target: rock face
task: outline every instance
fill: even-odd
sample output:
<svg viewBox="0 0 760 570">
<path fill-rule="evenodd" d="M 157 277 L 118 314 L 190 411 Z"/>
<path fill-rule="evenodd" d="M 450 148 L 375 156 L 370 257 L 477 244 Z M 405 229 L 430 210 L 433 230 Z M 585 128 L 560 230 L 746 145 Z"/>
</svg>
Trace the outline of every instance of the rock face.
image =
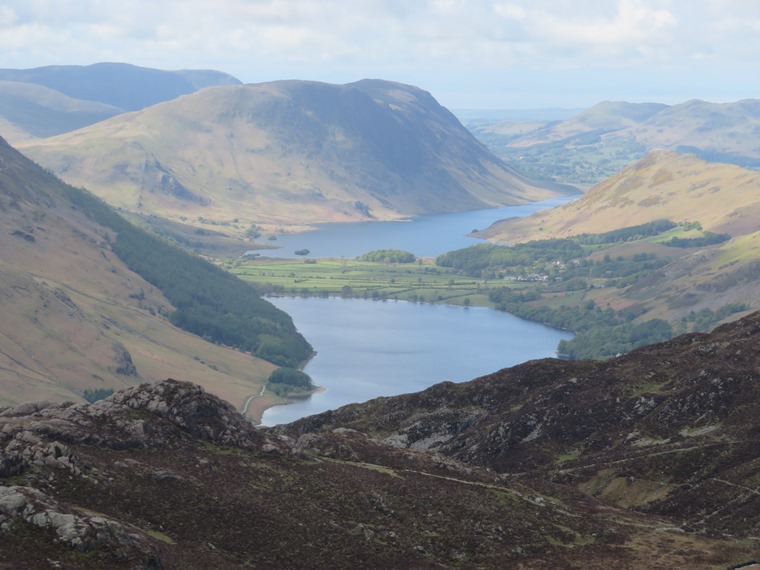
<svg viewBox="0 0 760 570">
<path fill-rule="evenodd" d="M 140 568 L 153 569 L 162 569 L 164 564 L 156 557 L 157 551 L 143 536 L 130 530 L 123 525 L 106 517 L 92 515 L 67 509 L 43 493 L 33 488 L 13 486 L 9 487 L 0 486 L 0 532 L 10 532 L 14 525 L 21 521 L 38 528 L 53 531 L 56 541 L 83 552 L 91 551 L 100 547 L 106 547 L 117 560 L 130 561 L 137 561 Z"/>
<path fill-rule="evenodd" d="M 228 403 L 204 391 L 200 386 L 171 379 L 155 385 L 143 384 L 120 392 L 92 404 L 54 404 L 43 402 L 27 404 L 0 411 L 0 445 L 4 446 L 3 461 L 9 465 L 3 472 L 10 476 L 23 464 L 45 464 L 77 470 L 74 459 L 65 444 L 90 444 L 116 449 L 126 449 L 140 447 L 161 447 L 175 445 L 185 436 L 224 445 L 231 445 L 244 449 L 252 449 L 262 441 L 262 436 Z"/>
<path fill-rule="evenodd" d="M 83 444 L 123 451 L 129 449 L 179 447 L 187 438 L 251 451 L 263 443 L 263 437 L 230 404 L 206 393 L 200 386 L 171 379 L 156 385 L 142 384 L 92 404 L 54 404 L 42 401 L 0 410 L 0 479 L 18 479 L 22 476 L 47 471 L 70 478 L 91 479 L 98 471 L 71 448 Z M 54 534 L 54 541 L 82 552 L 103 551 L 112 560 L 138 564 L 140 568 L 164 568 L 156 549 L 148 535 L 107 517 L 95 515 L 85 510 L 65 507 L 48 494 L 31 486 L 0 486 L 0 532 L 13 532 L 20 522 Z M 172 476 L 157 471 L 155 477 L 172 480 Z"/>
<path fill-rule="evenodd" d="M 0 567 L 131 568 L 553 568 L 739 568 L 760 557 L 760 454 L 758 421 L 760 313 L 703 335 L 689 335 L 605 362 L 534 361 L 464 384 L 443 383 L 420 393 L 374 400 L 271 429 L 256 430 L 229 405 L 192 384 L 173 380 L 131 388 L 91 405 L 32 403 L 0 410 Z"/>
</svg>

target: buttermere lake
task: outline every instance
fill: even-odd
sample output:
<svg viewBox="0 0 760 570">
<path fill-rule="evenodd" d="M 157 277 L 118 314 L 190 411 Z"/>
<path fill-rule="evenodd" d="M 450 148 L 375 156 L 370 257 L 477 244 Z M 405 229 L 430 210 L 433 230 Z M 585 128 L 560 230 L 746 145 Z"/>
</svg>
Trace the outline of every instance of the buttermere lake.
<svg viewBox="0 0 760 570">
<path fill-rule="evenodd" d="M 433 257 L 449 251 L 482 242 L 466 236 L 474 230 L 482 230 L 501 219 L 526 216 L 536 211 L 564 204 L 576 196 L 563 196 L 549 200 L 522 205 L 466 212 L 421 216 L 408 221 L 339 223 L 318 224 L 316 230 L 302 233 L 281 235 L 272 244 L 280 249 L 257 251 L 262 255 L 270 257 L 290 258 L 297 257 L 295 251 L 307 249 L 310 257 L 339 257 L 353 258 L 376 249 L 403 249 L 421 257 Z"/>
<path fill-rule="evenodd" d="M 507 313 L 484 308 L 471 308 L 392 301 L 376 301 L 359 299 L 282 297 L 269 300 L 292 316 L 297 327 L 313 345 L 317 354 L 304 368 L 317 386 L 325 387 L 325 391 L 294 403 L 267 409 L 262 420 L 263 426 L 287 423 L 303 417 L 354 402 L 362 402 L 375 397 L 418 391 L 445 380 L 464 381 L 532 359 L 554 356 L 558 342 L 573 336 L 569 333 L 518 318 Z"/>
<path fill-rule="evenodd" d="M 422 390 L 440 381 L 464 381 L 532 359 L 554 356 L 559 340 L 572 338 L 572 334 L 490 309 L 356 299 L 279 297 L 269 300 L 291 315 L 297 327 L 313 346 L 317 354 L 304 369 L 324 391 L 291 404 L 271 408 L 264 413 L 262 425 L 286 423 L 350 403 Z M 352 224 L 323 224 L 316 231 L 279 237 L 277 242 L 283 249 L 265 252 L 270 257 L 292 257 L 297 249 L 309 249 L 311 257 L 355 257 L 372 250 L 390 248 L 406 250 L 418 256 L 433 256 L 480 242 L 465 235 L 475 229 L 483 229 L 499 219 L 523 216 L 570 201 L 570 197 L 561 197 L 550 201 L 472 212 L 425 216 L 406 222 L 368 222 Z"/>
</svg>

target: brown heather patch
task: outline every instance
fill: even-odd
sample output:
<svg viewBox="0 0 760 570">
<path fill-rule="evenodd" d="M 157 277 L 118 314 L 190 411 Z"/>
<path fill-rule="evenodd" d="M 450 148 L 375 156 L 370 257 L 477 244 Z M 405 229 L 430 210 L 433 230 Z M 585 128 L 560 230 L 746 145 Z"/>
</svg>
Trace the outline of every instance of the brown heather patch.
<svg viewBox="0 0 760 570">
<path fill-rule="evenodd" d="M 88 432 L 88 408 L 70 415 L 65 409 L 48 413 L 69 419 L 57 422 L 57 434 L 67 441 L 66 452 L 82 474 L 43 465 L 14 478 L 14 483 L 34 486 L 61 505 L 119 521 L 148 543 L 166 569 L 222 567 L 355 568 L 606 568 L 612 563 L 624 568 L 686 567 L 706 570 L 753 559 L 757 546 L 734 538 L 711 538 L 678 530 L 677 518 L 622 509 L 603 497 L 585 496 L 568 477 L 581 476 L 603 458 L 583 450 L 554 469 L 515 473 L 500 476 L 488 469 L 428 451 L 392 447 L 353 429 L 303 430 L 310 421 L 300 422 L 298 439 L 284 438 L 272 429 L 256 433 L 204 396 L 170 396 L 193 392 L 190 386 L 172 382 L 131 395 L 138 408 L 122 409 L 112 403 L 98 408 L 98 444 L 81 442 Z M 460 400 L 488 402 L 495 397 L 493 377 L 462 385 L 442 384 L 420 394 L 384 399 L 325 415 L 334 418 L 345 413 L 368 426 L 378 420 L 396 426 L 425 418 L 424 406 L 445 402 L 450 413 L 466 412 Z M 111 542 L 81 556 L 37 530 L 23 528 L 0 535 L 1 553 L 17 564 L 36 564 L 44 558 L 65 561 L 68 567 L 126 567 Z M 543 373 L 554 375 L 566 364 L 546 361 L 513 369 L 518 386 L 506 387 L 516 396 L 525 383 L 549 390 L 560 387 Z M 198 434 L 214 433 L 249 443 L 243 446 L 223 445 L 212 435 L 199 442 L 183 426 L 199 426 Z M 606 467 L 605 489 L 609 494 L 629 483 Z M 572 367 L 579 383 L 593 382 L 589 363 Z M 43 417 L 29 427 L 46 438 Z M 406 416 L 402 406 L 414 401 L 424 405 Z M 638 505 L 652 497 L 640 482 Z M 17 415 L 0 420 L 15 426 L 25 418 Z M 143 436 L 130 427 L 136 421 L 142 425 Z M 165 407 L 155 399 L 158 392 L 166 395 Z M 535 410 L 528 401 L 517 396 L 516 400 Z M 278 430 L 296 436 L 292 427 Z M 149 412 L 155 406 L 164 416 Z M 646 457 L 635 464 L 646 467 Z"/>
</svg>

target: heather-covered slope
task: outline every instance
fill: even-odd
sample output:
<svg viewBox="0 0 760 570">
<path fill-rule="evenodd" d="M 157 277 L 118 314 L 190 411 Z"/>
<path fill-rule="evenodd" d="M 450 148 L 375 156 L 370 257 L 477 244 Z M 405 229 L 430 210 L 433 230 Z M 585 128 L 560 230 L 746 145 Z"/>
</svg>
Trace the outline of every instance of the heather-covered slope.
<svg viewBox="0 0 760 570">
<path fill-rule="evenodd" d="M 565 479 L 552 482 L 547 474 L 508 477 L 431 452 L 389 446 L 348 428 L 305 434 L 293 438 L 254 429 L 227 405 L 192 384 L 170 381 L 136 387 L 91 405 L 29 404 L 0 412 L 0 567 L 39 567 L 53 561 L 66 568 L 249 568 L 476 568 L 577 569 L 686 567 L 697 569 L 736 567 L 753 559 L 759 550 L 750 538 L 758 511 L 742 511 L 746 528 L 732 537 L 716 532 L 711 537 L 681 529 L 679 516 L 668 517 L 632 511 L 583 494 Z M 403 424 L 413 418 L 396 416 Z"/>
<path fill-rule="evenodd" d="M 760 312 L 717 329 L 713 333 L 684 335 L 668 342 L 643 348 L 605 362 L 544 360 L 529 362 L 464 384 L 442 383 L 417 394 L 379 399 L 306 418 L 275 430 L 293 436 L 324 433 L 337 428 L 351 428 L 400 449 L 429 450 L 468 464 L 493 469 L 507 481 L 535 485 L 537 481 L 551 482 L 638 512 L 669 518 L 671 524 L 689 532 L 755 539 L 760 535 L 760 419 L 760 352 Z"/>
<path fill-rule="evenodd" d="M 290 81 L 212 88 L 24 147 L 24 151 L 74 185 L 84 185 L 113 205 L 138 213 L 151 213 L 196 224 L 198 217 L 225 224 L 229 231 L 248 228 L 251 222 L 273 224 L 306 224 L 321 221 L 349 221 L 398 218 L 404 216 L 485 208 L 547 198 L 570 189 L 553 184 L 537 183 L 516 173 L 475 140 L 450 112 L 439 105 L 429 93 L 408 85 L 376 80 L 364 80 L 344 86 L 302 81 Z"/>
</svg>

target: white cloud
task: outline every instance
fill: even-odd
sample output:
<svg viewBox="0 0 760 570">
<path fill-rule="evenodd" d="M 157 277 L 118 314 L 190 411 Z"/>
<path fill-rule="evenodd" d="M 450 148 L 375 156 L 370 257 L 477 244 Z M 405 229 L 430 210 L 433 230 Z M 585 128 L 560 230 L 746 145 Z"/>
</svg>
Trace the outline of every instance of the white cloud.
<svg viewBox="0 0 760 570">
<path fill-rule="evenodd" d="M 646 7 L 641 0 L 619 0 L 616 14 L 610 18 L 567 19 L 544 13 L 543 18 L 547 26 L 545 39 L 563 44 L 596 46 L 601 45 L 616 45 L 623 46 L 647 44 L 652 41 L 659 41 L 662 37 L 662 33 L 676 24 L 673 14 L 666 10 L 659 10 Z"/>
<path fill-rule="evenodd" d="M 760 58 L 760 2 L 753 0 L 481 0 L 265 0 L 30 0 L 5 0 L 0 8 L 0 47 L 6 67 L 29 67 L 57 63 L 89 63 L 106 59 L 164 68 L 212 67 L 236 74 L 247 81 L 299 76 L 333 81 L 351 80 L 367 76 L 411 79 L 418 77 L 437 83 L 480 79 L 484 90 L 494 78 L 519 72 L 543 74 L 575 69 L 590 78 L 596 69 L 599 83 L 607 80 L 602 70 L 626 68 L 627 73 L 678 72 L 707 76 L 706 65 L 719 69 L 746 67 L 740 81 L 747 82 Z"/>
<path fill-rule="evenodd" d="M 9 27 L 16 23 L 18 19 L 16 12 L 11 7 L 7 6 L 0 6 L 0 28 Z"/>
</svg>

